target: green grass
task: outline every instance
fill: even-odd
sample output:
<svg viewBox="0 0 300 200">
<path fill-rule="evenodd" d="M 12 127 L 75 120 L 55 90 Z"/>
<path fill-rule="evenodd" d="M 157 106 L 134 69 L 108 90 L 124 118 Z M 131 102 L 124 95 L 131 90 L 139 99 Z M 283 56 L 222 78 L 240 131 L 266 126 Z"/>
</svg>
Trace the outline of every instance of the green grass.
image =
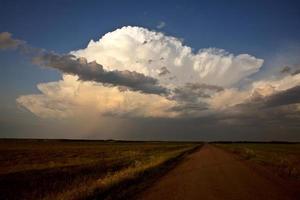
<svg viewBox="0 0 300 200">
<path fill-rule="evenodd" d="M 237 154 L 244 159 L 250 160 L 270 167 L 277 173 L 280 175 L 296 178 L 300 178 L 300 143 L 225 143 L 216 145 L 220 147 L 230 151 Z"/>
<path fill-rule="evenodd" d="M 91 199 L 96 196 L 100 196 L 101 199 L 110 198 L 113 193 L 115 188 L 126 190 L 125 184 L 135 181 L 146 175 L 150 172 L 163 166 L 171 160 L 173 160 L 200 145 L 199 143 L 162 142 L 127 142 L 105 141 L 47 140 L 0 140 L 0 199 Z"/>
</svg>

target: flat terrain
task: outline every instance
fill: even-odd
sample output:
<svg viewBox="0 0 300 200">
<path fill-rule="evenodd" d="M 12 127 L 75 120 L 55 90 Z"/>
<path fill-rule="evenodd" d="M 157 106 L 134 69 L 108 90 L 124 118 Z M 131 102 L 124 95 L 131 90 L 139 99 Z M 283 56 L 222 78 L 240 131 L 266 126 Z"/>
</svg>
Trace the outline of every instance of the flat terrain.
<svg viewBox="0 0 300 200">
<path fill-rule="evenodd" d="M 115 194 L 113 189 L 117 188 L 122 191 L 122 184 L 127 186 L 129 182 L 145 176 L 149 171 L 157 169 L 162 166 L 167 162 L 180 156 L 184 153 L 200 145 L 198 143 L 170 142 L 133 142 L 111 141 L 89 141 L 67 140 L 5 140 L 0 140 L 0 199 L 67 199 L 90 199 L 96 196 L 101 199 L 109 198 L 111 194 Z"/>
<path fill-rule="evenodd" d="M 289 178 L 300 179 L 300 143 L 225 143 L 216 145 L 220 147 L 241 157 L 242 159 L 251 161 L 267 167 L 269 168 L 278 175 L 285 178 Z"/>
<path fill-rule="evenodd" d="M 163 200 L 173 199 L 184 200 L 203 199 L 207 200 L 224 199 L 234 199 L 239 200 L 243 199 L 264 200 L 271 200 L 300 199 L 300 187 L 293 183 L 282 179 L 278 177 L 265 176 L 259 173 L 248 165 L 233 154 L 211 145 L 206 145 L 198 151 L 188 156 L 186 159 L 160 179 L 144 192 L 136 199 L 150 200 L 165 199 Z"/>
<path fill-rule="evenodd" d="M 46 200 L 55 199 L 108 199 L 124 199 L 133 196 L 137 199 L 154 200 L 182 199 L 186 200 L 201 199 L 241 199 L 245 200 L 252 199 L 259 200 L 272 199 L 285 200 L 300 199 L 300 179 L 299 175 L 300 163 L 300 144 L 252 143 L 239 143 L 211 144 L 177 142 L 140 142 L 106 141 L 54 140 L 0 140 L 0 199 L 42 199 Z"/>
</svg>

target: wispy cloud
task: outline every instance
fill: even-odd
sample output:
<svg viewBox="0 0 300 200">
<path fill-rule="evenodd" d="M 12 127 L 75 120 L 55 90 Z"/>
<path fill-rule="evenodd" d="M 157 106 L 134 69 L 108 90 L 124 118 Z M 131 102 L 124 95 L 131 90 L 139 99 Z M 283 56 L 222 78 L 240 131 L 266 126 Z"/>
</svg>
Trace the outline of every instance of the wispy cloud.
<svg viewBox="0 0 300 200">
<path fill-rule="evenodd" d="M 159 29 L 161 29 L 165 27 L 166 25 L 167 24 L 163 21 L 161 21 L 157 24 L 156 28 Z"/>
<path fill-rule="evenodd" d="M 25 43 L 24 42 L 20 40 L 14 39 L 11 37 L 11 33 L 7 32 L 1 32 L 0 35 L 0 49 L 12 49 L 16 48 L 21 45 Z"/>
</svg>

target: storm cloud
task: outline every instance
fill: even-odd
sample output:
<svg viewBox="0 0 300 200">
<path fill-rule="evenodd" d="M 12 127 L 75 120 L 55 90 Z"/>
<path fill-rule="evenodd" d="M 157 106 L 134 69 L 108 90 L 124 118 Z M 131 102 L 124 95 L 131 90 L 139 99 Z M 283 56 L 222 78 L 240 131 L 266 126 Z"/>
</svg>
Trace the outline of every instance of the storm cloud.
<svg viewBox="0 0 300 200">
<path fill-rule="evenodd" d="M 208 132 L 207 134 L 236 132 L 234 133 L 255 132 L 259 130 L 277 131 L 279 126 L 288 129 L 298 130 L 300 117 L 300 75 L 297 71 L 298 67 L 286 67 L 269 77 L 262 76 L 256 79 L 250 76 L 260 72 L 264 60 L 245 53 L 236 55 L 221 49 L 214 48 L 202 49 L 195 51 L 190 47 L 183 44 L 182 40 L 140 27 L 127 26 L 105 34 L 97 41 L 92 40 L 82 49 L 71 51 L 67 54 L 59 54 L 42 49 L 34 48 L 20 40 L 11 39 L 11 34 L 4 34 L 0 39 L 1 49 L 17 49 L 29 57 L 34 64 L 58 70 L 63 74 L 61 80 L 37 84 L 39 93 L 22 95 L 17 98 L 17 104 L 43 119 L 56 119 L 73 120 L 76 125 L 80 120 L 89 125 L 97 127 L 92 131 L 95 135 L 99 129 L 111 131 L 104 122 L 98 127 L 99 121 L 108 118 L 112 121 L 122 121 L 115 131 L 121 134 L 138 134 L 144 130 L 151 135 L 190 130 L 195 135 L 199 130 Z"/>
<path fill-rule="evenodd" d="M 268 108 L 287 105 L 293 104 L 300 103 L 300 86 L 296 86 L 291 88 L 274 94 L 269 96 L 260 98 L 261 99 L 256 99 L 249 103 L 250 104 L 260 105 L 261 108 Z"/>
</svg>

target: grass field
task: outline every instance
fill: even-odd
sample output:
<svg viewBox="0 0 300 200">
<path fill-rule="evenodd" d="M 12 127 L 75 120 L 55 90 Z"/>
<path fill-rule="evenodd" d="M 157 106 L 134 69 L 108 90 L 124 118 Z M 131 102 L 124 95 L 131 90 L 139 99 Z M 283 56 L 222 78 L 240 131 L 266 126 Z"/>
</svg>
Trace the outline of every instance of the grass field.
<svg viewBox="0 0 300 200">
<path fill-rule="evenodd" d="M 277 173 L 282 176 L 286 176 L 291 178 L 295 178 L 300 179 L 300 143 L 223 143 L 221 144 L 215 144 L 218 146 L 236 154 L 237 154 L 244 159 L 250 160 L 270 167 Z"/>
<path fill-rule="evenodd" d="M 155 142 L 139 142 L 93 141 L 59 140 L 0 140 L 0 199 L 91 199 L 96 196 L 102 199 L 110 199 L 117 189 L 119 194 L 126 190 L 125 184 L 136 183 L 140 179 L 148 176 L 154 171 L 164 167 L 167 163 L 202 145 L 197 143 Z"/>
</svg>

